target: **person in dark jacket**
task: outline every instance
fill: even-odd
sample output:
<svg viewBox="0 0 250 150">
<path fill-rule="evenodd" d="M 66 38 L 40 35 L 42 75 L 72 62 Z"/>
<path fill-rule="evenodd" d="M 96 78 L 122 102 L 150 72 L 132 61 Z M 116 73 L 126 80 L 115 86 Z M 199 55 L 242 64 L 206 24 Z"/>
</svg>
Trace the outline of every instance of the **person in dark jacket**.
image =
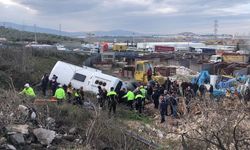
<svg viewBox="0 0 250 150">
<path fill-rule="evenodd" d="M 58 84 L 56 79 L 52 79 L 51 81 L 50 88 L 51 86 L 52 95 L 55 95 L 55 93 L 59 84 Z"/>
<path fill-rule="evenodd" d="M 141 92 L 139 90 L 136 94 L 135 98 L 136 104 L 136 108 L 138 111 L 140 115 L 142 113 L 143 105 L 143 100 L 144 98 Z"/>
<path fill-rule="evenodd" d="M 170 101 L 169 97 L 170 99 L 170 94 L 168 92 L 164 92 L 164 98 L 166 105 L 166 114 L 164 115 L 168 116 L 168 107 L 170 107 L 172 113 L 172 107 Z"/>
<path fill-rule="evenodd" d="M 97 100 L 98 100 L 99 107 L 102 108 L 103 106 L 103 96 L 104 94 L 102 89 L 101 86 L 98 86 Z"/>
<path fill-rule="evenodd" d="M 117 98 L 117 94 L 112 86 L 110 90 L 107 94 L 108 101 L 109 111 L 109 117 L 111 115 L 111 111 L 113 110 L 113 114 L 117 113 L 116 112 Z"/>
<path fill-rule="evenodd" d="M 172 82 L 171 81 L 168 77 L 164 84 L 165 88 L 166 91 L 167 89 L 168 93 L 170 91 Z"/>
<path fill-rule="evenodd" d="M 201 100 L 205 99 L 206 89 L 205 85 L 201 84 L 199 88 L 200 96 L 201 96 Z"/>
<path fill-rule="evenodd" d="M 193 89 L 194 95 L 195 97 L 197 94 L 197 90 L 198 92 L 199 87 L 197 83 L 196 83 L 192 84 L 191 90 L 192 89 Z"/>
<path fill-rule="evenodd" d="M 166 108 L 166 103 L 162 94 L 159 98 L 160 102 L 160 111 L 161 119 L 161 123 L 165 122 Z"/>
<path fill-rule="evenodd" d="M 177 107 L 178 103 L 177 102 L 177 98 L 175 94 L 173 92 L 170 98 L 170 102 L 172 107 L 173 113 L 173 117 L 176 118 L 177 118 Z"/>
<path fill-rule="evenodd" d="M 84 87 L 80 87 L 80 89 L 79 93 L 82 103 L 84 100 L 84 98 L 85 94 L 83 88 Z"/>
<path fill-rule="evenodd" d="M 148 85 L 147 88 L 147 100 L 151 102 L 152 102 L 152 99 L 153 89 L 152 85 Z"/>
<path fill-rule="evenodd" d="M 49 81 L 49 77 L 47 73 L 45 73 L 41 81 L 41 84 L 43 95 L 46 96 L 46 93 Z"/>
<path fill-rule="evenodd" d="M 210 100 L 214 99 L 213 98 L 213 92 L 214 88 L 213 90 L 213 85 L 210 84 L 209 92 L 210 94 Z"/>
<path fill-rule="evenodd" d="M 152 96 L 153 102 L 154 100 L 154 105 L 155 109 L 158 109 L 159 105 L 159 101 L 160 93 L 158 89 L 154 89 Z"/>
<path fill-rule="evenodd" d="M 122 97 L 126 95 L 126 90 L 127 89 L 123 88 L 118 92 L 118 102 L 121 103 L 126 102 L 126 98 L 124 98 Z"/>
</svg>

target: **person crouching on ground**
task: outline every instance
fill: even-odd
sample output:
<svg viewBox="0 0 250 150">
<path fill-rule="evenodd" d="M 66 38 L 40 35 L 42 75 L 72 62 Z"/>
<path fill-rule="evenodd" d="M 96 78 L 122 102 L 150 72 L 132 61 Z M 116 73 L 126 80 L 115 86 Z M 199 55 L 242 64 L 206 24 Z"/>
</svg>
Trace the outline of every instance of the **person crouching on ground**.
<svg viewBox="0 0 250 150">
<path fill-rule="evenodd" d="M 78 89 L 74 89 L 73 92 L 74 96 L 74 100 L 73 104 L 76 105 L 83 105 L 83 103 L 81 99 L 80 92 L 80 90 Z"/>
<path fill-rule="evenodd" d="M 35 93 L 32 87 L 30 87 L 29 83 L 27 83 L 24 85 L 24 89 L 18 94 L 26 95 L 25 96 L 34 98 L 35 97 L 36 97 Z"/>
</svg>

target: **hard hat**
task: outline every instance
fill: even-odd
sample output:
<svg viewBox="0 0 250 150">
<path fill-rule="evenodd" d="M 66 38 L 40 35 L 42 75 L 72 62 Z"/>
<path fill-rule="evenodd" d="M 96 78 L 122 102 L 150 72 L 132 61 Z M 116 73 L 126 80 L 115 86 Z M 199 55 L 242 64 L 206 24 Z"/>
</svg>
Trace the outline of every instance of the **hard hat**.
<svg viewBox="0 0 250 150">
<path fill-rule="evenodd" d="M 142 84 L 140 87 L 141 88 L 143 88 Z"/>
<path fill-rule="evenodd" d="M 29 83 L 27 83 L 23 86 L 26 87 L 30 87 Z"/>
</svg>

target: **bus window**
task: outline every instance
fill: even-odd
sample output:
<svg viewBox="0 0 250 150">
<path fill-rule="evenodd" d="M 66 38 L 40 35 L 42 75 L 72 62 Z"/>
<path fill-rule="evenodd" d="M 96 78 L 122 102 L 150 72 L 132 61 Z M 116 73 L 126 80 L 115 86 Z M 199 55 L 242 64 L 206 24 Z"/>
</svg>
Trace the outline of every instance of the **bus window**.
<svg viewBox="0 0 250 150">
<path fill-rule="evenodd" d="M 74 79 L 81 82 L 84 82 L 86 78 L 86 76 L 78 73 L 75 73 L 74 77 L 72 78 Z"/>
</svg>

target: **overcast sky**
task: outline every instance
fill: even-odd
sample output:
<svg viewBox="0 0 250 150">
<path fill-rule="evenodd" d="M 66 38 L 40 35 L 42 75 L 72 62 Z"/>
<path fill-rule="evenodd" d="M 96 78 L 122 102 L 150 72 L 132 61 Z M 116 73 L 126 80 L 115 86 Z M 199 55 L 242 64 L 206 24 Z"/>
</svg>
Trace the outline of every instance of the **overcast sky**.
<svg viewBox="0 0 250 150">
<path fill-rule="evenodd" d="M 0 0 L 0 21 L 13 22 L 15 23 L 31 25 L 36 24 L 39 26 L 58 29 L 59 24 L 62 24 L 62 30 L 69 31 L 85 31 L 108 30 L 120 29 L 127 30 L 131 30 L 136 32 L 149 33 L 177 33 L 187 31 L 198 33 L 213 33 L 214 27 L 214 20 L 217 19 L 219 23 L 218 33 L 228 33 L 233 34 L 237 33 L 246 34 L 250 34 L 250 0 Z"/>
</svg>

